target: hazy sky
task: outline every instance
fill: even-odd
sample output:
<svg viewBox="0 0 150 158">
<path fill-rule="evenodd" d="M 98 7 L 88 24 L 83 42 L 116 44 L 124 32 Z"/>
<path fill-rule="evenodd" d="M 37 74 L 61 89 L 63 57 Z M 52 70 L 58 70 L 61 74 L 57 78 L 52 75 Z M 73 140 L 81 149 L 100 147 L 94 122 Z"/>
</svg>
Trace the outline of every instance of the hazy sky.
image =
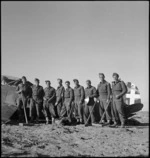
<svg viewBox="0 0 150 158">
<path fill-rule="evenodd" d="M 149 3 L 140 1 L 134 2 L 125 1 L 125 2 L 118 1 L 110 2 L 57 2 L 29 2 L 2 2 L 1 13 L 2 21 L 2 74 L 20 77 L 24 75 L 27 76 L 27 79 L 33 82 L 35 77 L 39 78 L 43 87 L 45 87 L 45 80 L 50 79 L 53 87 L 57 88 L 57 78 L 62 78 L 64 82 L 67 80 L 71 81 L 71 86 L 74 87 L 72 79 L 76 78 L 79 79 L 81 85 L 85 86 L 85 80 L 90 79 L 95 87 L 99 81 L 98 75 L 99 71 L 104 73 L 108 82 L 112 82 L 112 73 L 116 72 L 120 74 L 121 79 L 125 82 L 131 81 L 137 85 L 141 93 L 142 101 L 144 105 L 144 110 L 148 110 L 149 103 L 148 90 L 149 85 L 148 78 L 148 25 Z"/>
</svg>

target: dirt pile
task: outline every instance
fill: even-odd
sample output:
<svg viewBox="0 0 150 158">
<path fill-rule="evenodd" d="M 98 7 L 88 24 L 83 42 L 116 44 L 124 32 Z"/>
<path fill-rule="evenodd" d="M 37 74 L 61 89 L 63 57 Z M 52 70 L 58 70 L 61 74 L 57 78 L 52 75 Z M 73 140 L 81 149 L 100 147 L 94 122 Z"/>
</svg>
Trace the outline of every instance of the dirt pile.
<svg viewBox="0 0 150 158">
<path fill-rule="evenodd" d="M 141 124 L 134 126 L 131 125 L 124 129 L 118 128 L 101 127 L 95 126 L 91 126 L 85 127 L 84 125 L 70 126 L 66 126 L 38 124 L 31 126 L 5 125 L 2 125 L 2 156 L 8 157 L 11 156 L 17 157 L 25 156 L 27 157 L 58 156 L 103 156 L 148 156 L 149 152 L 149 143 L 148 134 L 149 130 L 148 117 L 148 112 L 140 112 L 134 116 L 136 120 L 141 122 Z"/>
</svg>

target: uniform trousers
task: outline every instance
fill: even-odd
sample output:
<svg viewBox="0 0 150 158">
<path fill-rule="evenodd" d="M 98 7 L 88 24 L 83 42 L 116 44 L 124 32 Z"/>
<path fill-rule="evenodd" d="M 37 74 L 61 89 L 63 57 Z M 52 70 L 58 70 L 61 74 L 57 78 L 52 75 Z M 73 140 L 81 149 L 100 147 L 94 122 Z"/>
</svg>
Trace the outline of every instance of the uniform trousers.
<svg viewBox="0 0 150 158">
<path fill-rule="evenodd" d="M 49 117 L 47 118 L 53 117 L 51 118 L 56 118 L 56 112 L 54 102 L 48 102 L 48 100 L 44 100 L 43 106 L 44 110 L 44 113 L 45 117 Z"/>
<path fill-rule="evenodd" d="M 95 121 L 94 111 L 93 106 L 95 105 L 87 105 L 85 102 L 84 109 L 84 122 L 88 124 L 96 122 Z M 88 122 L 87 121 L 87 120 L 90 115 L 90 118 Z"/>
<path fill-rule="evenodd" d="M 107 120 L 108 121 L 108 120 L 111 120 L 111 108 L 110 105 L 108 106 L 108 104 L 107 104 L 107 100 L 106 99 L 103 100 L 101 98 L 99 103 L 99 113 L 100 113 L 100 117 L 102 117 L 105 111 L 106 111 L 106 115 L 104 117 L 103 120 Z M 108 106 L 108 109 L 107 106 Z M 106 108 L 107 108 L 107 109 Z"/>
<path fill-rule="evenodd" d="M 80 98 L 76 98 L 75 101 L 75 108 L 74 106 L 75 118 L 78 119 L 83 120 L 83 116 L 84 118 L 83 113 L 83 105 L 80 101 Z"/>
<path fill-rule="evenodd" d="M 63 101 L 60 101 L 57 106 L 57 111 L 58 117 L 61 117 L 61 110 L 63 105 Z"/>
<path fill-rule="evenodd" d="M 26 109 L 27 106 L 27 103 L 28 99 L 26 98 L 19 97 L 18 99 L 17 97 L 17 103 L 18 109 L 17 110 L 20 122 L 24 117 L 25 117 L 23 107 L 24 109 L 23 105 L 24 105 Z"/>
<path fill-rule="evenodd" d="M 121 123 L 125 123 L 126 118 L 125 115 L 125 111 L 123 101 L 122 99 L 116 100 L 117 99 L 113 99 L 112 112 L 113 121 L 117 122 L 121 121 Z"/>
<path fill-rule="evenodd" d="M 42 116 L 43 108 L 43 101 L 37 101 L 33 99 L 31 99 L 30 102 L 30 116 L 32 121 L 35 117 L 38 119 Z"/>
<path fill-rule="evenodd" d="M 74 106 L 72 101 L 70 104 L 70 98 L 65 98 L 61 111 L 61 115 L 60 113 L 61 118 L 65 117 L 66 115 L 69 119 L 73 119 L 72 118 L 73 107 L 74 109 L 73 105 Z"/>
</svg>

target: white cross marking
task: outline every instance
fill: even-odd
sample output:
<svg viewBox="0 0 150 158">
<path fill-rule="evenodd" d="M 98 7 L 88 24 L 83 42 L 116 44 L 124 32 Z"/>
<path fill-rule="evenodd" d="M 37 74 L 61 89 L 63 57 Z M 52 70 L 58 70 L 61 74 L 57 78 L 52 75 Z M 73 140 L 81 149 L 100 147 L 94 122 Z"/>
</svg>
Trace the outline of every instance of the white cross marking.
<svg viewBox="0 0 150 158">
<path fill-rule="evenodd" d="M 129 102 L 130 105 L 135 103 L 135 99 L 140 99 L 140 97 L 141 99 L 140 94 L 135 94 L 135 90 L 133 89 L 131 89 L 130 94 L 126 94 L 126 98 L 129 98 L 130 100 L 130 104 Z"/>
</svg>

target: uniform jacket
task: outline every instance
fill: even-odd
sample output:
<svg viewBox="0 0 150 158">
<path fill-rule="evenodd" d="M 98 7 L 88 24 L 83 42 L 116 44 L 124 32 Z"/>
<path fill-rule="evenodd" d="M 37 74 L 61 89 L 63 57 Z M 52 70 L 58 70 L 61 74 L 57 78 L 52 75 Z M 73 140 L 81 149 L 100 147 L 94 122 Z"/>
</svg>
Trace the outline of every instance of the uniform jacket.
<svg viewBox="0 0 150 158">
<path fill-rule="evenodd" d="M 56 99 L 57 103 L 60 103 L 62 100 L 63 99 L 65 90 L 63 86 L 59 86 L 61 87 L 57 87 L 56 94 Z"/>
<path fill-rule="evenodd" d="M 82 103 L 84 101 L 85 95 L 85 94 L 83 86 L 79 85 L 78 87 L 74 87 L 74 93 L 75 101 L 78 100 L 80 100 Z"/>
<path fill-rule="evenodd" d="M 106 81 L 104 79 L 104 82 L 100 82 L 97 87 L 97 94 L 100 100 L 101 98 L 103 100 L 104 99 L 105 100 L 110 99 L 111 92 L 111 88 L 110 84 Z"/>
<path fill-rule="evenodd" d="M 44 93 L 43 87 L 39 85 L 38 87 L 35 85 L 33 85 L 32 88 L 32 97 L 35 101 L 40 102 L 42 102 L 43 101 Z"/>
<path fill-rule="evenodd" d="M 27 83 L 25 84 L 22 83 L 18 85 L 16 89 L 16 91 L 18 91 L 22 90 L 23 91 L 19 93 L 19 97 L 22 97 L 22 95 L 25 97 L 31 97 L 32 93 L 32 89 L 31 88 Z"/>
<path fill-rule="evenodd" d="M 65 101 L 68 101 L 70 104 L 74 99 L 74 93 L 72 88 L 70 87 L 66 89 L 65 88 L 64 97 Z"/>
<path fill-rule="evenodd" d="M 90 99 L 89 105 L 92 104 L 90 105 L 94 104 L 94 97 L 98 97 L 97 96 L 96 88 L 92 86 L 90 87 L 85 88 L 85 95 L 86 99 L 88 96 Z"/>
<path fill-rule="evenodd" d="M 124 94 L 125 95 L 127 92 L 127 88 L 124 82 L 122 81 L 116 81 L 118 82 L 113 81 L 112 83 L 112 87 L 113 99 L 117 100 L 121 100 Z M 119 99 L 116 98 L 116 95 L 119 95 Z"/>
<path fill-rule="evenodd" d="M 44 90 L 44 98 L 48 100 L 49 102 L 54 101 L 55 101 L 56 96 L 56 92 L 54 88 L 52 87 L 46 87 Z"/>
</svg>

